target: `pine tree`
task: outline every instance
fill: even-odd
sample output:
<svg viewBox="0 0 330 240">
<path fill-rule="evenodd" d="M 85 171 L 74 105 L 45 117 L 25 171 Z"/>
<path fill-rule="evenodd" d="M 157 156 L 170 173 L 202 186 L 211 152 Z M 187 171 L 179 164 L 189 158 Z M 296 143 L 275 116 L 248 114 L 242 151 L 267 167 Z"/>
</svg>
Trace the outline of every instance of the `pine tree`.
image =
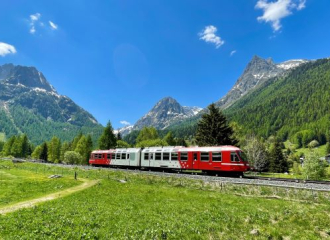
<svg viewBox="0 0 330 240">
<path fill-rule="evenodd" d="M 48 147 L 46 142 L 44 142 L 41 146 L 41 150 L 40 159 L 47 161 L 48 161 Z"/>
<path fill-rule="evenodd" d="M 122 137 L 120 132 L 118 132 L 116 137 L 117 139 L 118 140 L 122 140 Z"/>
<path fill-rule="evenodd" d="M 237 140 L 233 136 L 233 131 L 229 125 L 228 125 L 226 117 L 223 114 L 214 104 L 208 106 L 209 113 L 204 114 L 201 119 L 198 123 L 197 130 L 195 138 L 198 145 L 203 146 L 209 146 L 230 145 L 237 145 Z"/>
<path fill-rule="evenodd" d="M 114 135 L 112 126 L 109 120 L 106 127 L 105 127 L 103 132 L 100 138 L 99 139 L 99 148 L 103 150 L 114 148 L 116 147 L 116 136 Z"/>
<path fill-rule="evenodd" d="M 91 153 L 93 149 L 93 143 L 91 135 L 88 135 L 87 138 L 87 146 L 86 146 L 88 150 L 87 159 L 86 158 L 87 162 L 86 161 L 87 165 L 89 162 L 89 158 Z"/>
<path fill-rule="evenodd" d="M 82 136 L 83 136 L 82 132 L 78 132 L 80 133 L 75 137 L 71 143 L 71 150 L 74 151 L 77 145 L 77 144 Z"/>
<path fill-rule="evenodd" d="M 23 134 L 23 136 L 21 136 L 21 147 L 22 149 L 21 156 L 25 158 L 28 156 L 31 151 L 30 148 L 30 146 L 28 138 L 26 134 Z"/>
<path fill-rule="evenodd" d="M 282 151 L 281 144 L 277 139 L 276 139 L 273 146 L 270 151 L 269 158 L 270 156 L 270 165 L 269 170 L 272 172 L 280 173 L 287 172 L 288 170 L 288 165 L 287 161 L 284 156 Z"/>
</svg>

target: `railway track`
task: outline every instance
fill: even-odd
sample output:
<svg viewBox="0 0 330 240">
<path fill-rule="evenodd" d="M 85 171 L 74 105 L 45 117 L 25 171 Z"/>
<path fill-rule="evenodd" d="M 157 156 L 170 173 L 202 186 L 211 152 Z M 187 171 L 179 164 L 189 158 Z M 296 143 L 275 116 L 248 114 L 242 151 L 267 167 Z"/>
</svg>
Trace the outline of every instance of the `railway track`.
<svg viewBox="0 0 330 240">
<path fill-rule="evenodd" d="M 241 178 L 214 176 L 207 175 L 195 173 L 185 173 L 179 172 L 175 173 L 171 172 L 153 171 L 149 171 L 137 169 L 113 168 L 103 167 L 102 169 L 110 171 L 124 171 L 148 175 L 168 177 L 185 178 L 200 180 L 207 182 L 215 182 L 248 185 L 269 186 L 273 187 L 290 188 L 302 189 L 316 191 L 323 191 L 330 192 L 330 181 L 323 181 L 303 180 L 299 179 L 279 178 L 264 177 L 254 176 L 245 176 Z M 82 169 L 87 169 L 91 170 L 95 169 L 99 169 L 100 167 L 85 166 L 69 165 L 64 164 L 42 163 L 34 161 L 28 161 L 31 162 L 41 164 L 52 165 L 71 168 L 78 167 Z"/>
<path fill-rule="evenodd" d="M 310 180 L 298 179 L 282 178 L 268 177 L 250 176 L 244 176 L 245 179 L 255 179 L 271 181 L 277 181 L 290 182 L 308 184 L 319 184 L 330 185 L 330 181 L 322 181 Z"/>
</svg>

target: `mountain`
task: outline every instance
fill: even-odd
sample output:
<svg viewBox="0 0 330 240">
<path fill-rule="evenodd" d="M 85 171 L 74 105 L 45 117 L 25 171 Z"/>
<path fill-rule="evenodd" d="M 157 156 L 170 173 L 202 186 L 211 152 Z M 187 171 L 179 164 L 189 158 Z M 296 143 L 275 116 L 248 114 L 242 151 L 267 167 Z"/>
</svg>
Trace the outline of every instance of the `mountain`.
<svg viewBox="0 0 330 240">
<path fill-rule="evenodd" d="M 162 99 L 145 115 L 136 122 L 132 130 L 139 130 L 146 126 L 152 126 L 159 130 L 164 129 L 170 125 L 174 123 L 178 123 L 187 118 L 194 116 L 202 110 L 201 108 L 197 107 L 192 107 L 182 106 L 174 99 L 170 97 L 167 97 Z"/>
<path fill-rule="evenodd" d="M 297 67 L 283 76 L 273 78 L 263 84 L 234 103 L 226 112 L 230 119 L 236 122 L 244 128 L 246 132 L 253 132 L 264 137 L 275 135 L 283 140 L 290 139 L 297 144 L 306 146 L 311 140 L 315 139 L 322 143 L 330 140 L 330 87 L 330 59 L 321 59 L 319 60 L 310 62 Z"/>
<path fill-rule="evenodd" d="M 34 67 L 18 66 L 11 64 L 0 65 L 0 131 L 9 136 L 22 133 L 26 133 L 34 143 L 39 143 L 43 141 L 48 140 L 54 135 L 66 140 L 70 140 L 74 135 L 80 131 L 92 134 L 96 136 L 101 131 L 102 127 L 92 115 L 74 103 L 71 99 L 66 96 L 60 95 L 50 83 L 46 79 L 44 75 Z"/>
<path fill-rule="evenodd" d="M 328 73 L 319 70 L 318 64 L 330 59 L 313 61 L 305 60 L 291 60 L 276 64 L 270 59 L 263 59 L 255 55 L 245 69 L 243 73 L 239 78 L 232 89 L 215 104 L 223 109 L 225 114 L 232 120 L 237 122 L 244 128 L 246 132 L 253 132 L 265 137 L 275 134 L 279 136 L 284 140 L 288 138 L 292 138 L 296 133 L 305 130 L 309 132 L 310 136 L 304 139 L 309 139 L 313 136 L 318 135 L 319 142 L 324 142 L 324 136 L 317 130 L 310 131 L 310 129 L 320 129 L 315 123 L 323 124 L 322 130 L 326 131 L 324 121 L 327 117 L 325 110 L 327 108 L 326 101 L 322 100 L 323 92 L 327 94 L 329 83 L 325 80 Z M 197 115 L 185 120 L 179 124 L 172 124 L 166 130 L 173 132 L 175 136 L 184 136 L 190 138 L 195 134 L 197 123 L 200 118 L 201 114 L 208 110 L 205 109 Z M 271 105 L 266 105 L 271 101 L 270 98 L 281 98 L 282 95 L 286 97 L 282 108 L 279 100 Z M 310 108 L 310 100 L 311 91 L 319 94 L 312 97 L 319 100 L 314 102 L 315 106 Z M 281 88 L 281 93 L 277 92 L 276 84 L 283 84 L 285 81 L 287 88 Z M 313 71 L 313 82 L 308 84 L 309 71 Z M 289 105 L 287 98 L 291 100 L 294 106 Z M 321 114 L 318 106 L 322 106 Z M 299 113 L 302 118 L 298 118 L 299 115 L 292 116 Z M 330 138 L 330 133 L 326 135 Z M 299 72 L 299 78 L 296 76 Z M 315 70 L 307 70 L 313 68 Z M 267 93 L 267 97 L 263 96 Z"/>
<path fill-rule="evenodd" d="M 223 108 L 223 109 L 227 108 L 236 101 L 258 86 L 262 84 L 266 81 L 277 76 L 279 76 L 285 73 L 289 70 L 293 69 L 305 63 L 310 62 L 307 60 L 302 60 L 302 59 L 286 61 L 278 64 L 274 63 L 271 58 L 267 59 L 263 59 L 257 56 L 254 56 L 245 69 L 243 73 L 236 82 L 232 89 L 223 97 L 218 101 L 216 103 L 217 106 Z"/>
<path fill-rule="evenodd" d="M 118 134 L 118 132 L 122 135 L 120 136 L 125 136 L 130 133 L 131 133 L 131 132 L 133 129 L 134 125 L 127 125 L 123 127 L 116 130 L 114 130 L 114 134 Z"/>
</svg>

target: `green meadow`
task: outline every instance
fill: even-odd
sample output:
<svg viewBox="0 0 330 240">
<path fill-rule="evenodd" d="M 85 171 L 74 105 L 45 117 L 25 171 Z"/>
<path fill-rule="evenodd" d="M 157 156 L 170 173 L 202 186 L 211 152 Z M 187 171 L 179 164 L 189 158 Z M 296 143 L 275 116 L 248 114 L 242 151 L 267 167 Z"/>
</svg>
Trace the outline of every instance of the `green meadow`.
<svg viewBox="0 0 330 240">
<path fill-rule="evenodd" d="M 2 207 L 14 202 L 40 196 L 46 193 L 69 187 L 81 183 L 72 179 L 75 172 L 79 178 L 100 180 L 99 184 L 89 188 L 58 199 L 43 203 L 37 206 L 20 210 L 0 216 L 0 238 L 7 239 L 317 239 L 330 237 L 330 193 L 268 187 L 225 184 L 180 178 L 161 176 L 155 176 L 133 172 L 100 169 L 94 170 L 87 170 L 56 167 L 30 163 L 12 164 L 1 160 L 0 168 L 3 173 L 3 178 L 8 184 L 4 191 L 1 184 L 0 198 Z M 7 202 L 2 201 L 5 192 L 17 196 Z M 56 179 L 48 179 L 49 174 L 61 174 L 64 178 Z M 14 188 L 20 185 L 26 186 L 26 190 L 30 189 L 32 194 L 24 193 L 29 191 L 24 191 Z M 30 183 L 35 182 L 38 187 Z"/>
</svg>

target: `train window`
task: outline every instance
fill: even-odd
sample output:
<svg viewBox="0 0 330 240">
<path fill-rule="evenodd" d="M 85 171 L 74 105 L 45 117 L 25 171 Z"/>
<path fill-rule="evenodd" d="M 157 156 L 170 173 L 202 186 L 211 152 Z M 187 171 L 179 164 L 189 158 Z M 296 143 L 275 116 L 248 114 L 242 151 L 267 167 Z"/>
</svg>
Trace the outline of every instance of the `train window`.
<svg viewBox="0 0 330 240">
<path fill-rule="evenodd" d="M 128 153 L 127 152 L 126 159 L 130 159 L 130 154 Z"/>
<path fill-rule="evenodd" d="M 156 152 L 155 155 L 155 160 L 161 160 L 162 156 L 161 157 L 162 153 L 158 152 Z"/>
<path fill-rule="evenodd" d="M 149 160 L 153 160 L 154 156 L 153 153 L 149 153 Z"/>
<path fill-rule="evenodd" d="M 149 153 L 144 153 L 144 160 L 148 160 L 149 158 Z"/>
<path fill-rule="evenodd" d="M 107 154 L 107 159 L 110 159 L 110 154 Z"/>
<path fill-rule="evenodd" d="M 222 161 L 222 157 L 221 152 L 212 152 L 212 161 L 215 162 L 221 162 Z"/>
<path fill-rule="evenodd" d="M 163 155 L 163 159 L 164 161 L 168 161 L 169 159 L 169 153 L 168 152 L 164 152 Z"/>
<path fill-rule="evenodd" d="M 209 152 L 201 152 L 201 161 L 209 161 Z"/>
<path fill-rule="evenodd" d="M 121 155 L 121 159 L 124 160 L 126 159 L 126 153 L 122 153 Z"/>
<path fill-rule="evenodd" d="M 231 162 L 239 162 L 240 161 L 236 153 L 237 152 L 231 152 Z"/>
<path fill-rule="evenodd" d="M 248 161 L 247 157 L 245 153 L 241 151 L 239 151 L 238 154 L 242 161 L 244 162 L 248 162 Z"/>
<path fill-rule="evenodd" d="M 172 152 L 171 155 L 171 161 L 177 161 L 178 159 L 178 153 L 176 152 Z"/>
<path fill-rule="evenodd" d="M 115 153 L 112 153 L 111 155 L 111 159 L 115 159 L 116 158 L 115 155 L 116 157 Z"/>
<path fill-rule="evenodd" d="M 187 161 L 188 159 L 188 153 L 181 153 L 180 158 L 181 161 Z"/>
<path fill-rule="evenodd" d="M 120 159 L 120 153 L 116 153 L 116 159 Z"/>
</svg>

